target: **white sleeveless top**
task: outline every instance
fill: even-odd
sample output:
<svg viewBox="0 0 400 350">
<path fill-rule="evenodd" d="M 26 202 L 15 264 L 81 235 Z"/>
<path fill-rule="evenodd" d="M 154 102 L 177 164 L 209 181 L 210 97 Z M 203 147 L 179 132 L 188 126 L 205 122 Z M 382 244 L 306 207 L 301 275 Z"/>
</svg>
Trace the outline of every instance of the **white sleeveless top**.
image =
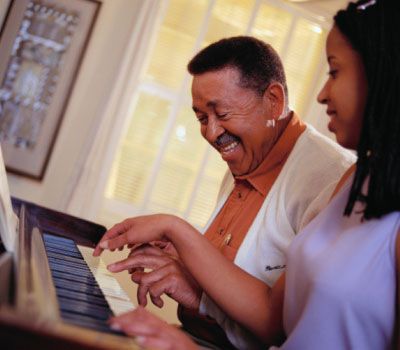
<svg viewBox="0 0 400 350">
<path fill-rule="evenodd" d="M 294 239 L 289 249 L 284 302 L 284 327 L 288 337 L 281 349 L 307 350 L 312 349 L 336 350 L 351 349 L 370 350 L 389 349 L 392 340 L 395 320 L 396 294 L 396 265 L 395 252 L 396 238 L 400 222 L 400 212 L 393 212 L 379 219 L 365 221 L 361 223 L 361 214 L 353 214 L 349 217 L 342 216 L 347 202 L 352 179 L 351 177 L 344 187 L 324 210 L 300 233 Z"/>
</svg>

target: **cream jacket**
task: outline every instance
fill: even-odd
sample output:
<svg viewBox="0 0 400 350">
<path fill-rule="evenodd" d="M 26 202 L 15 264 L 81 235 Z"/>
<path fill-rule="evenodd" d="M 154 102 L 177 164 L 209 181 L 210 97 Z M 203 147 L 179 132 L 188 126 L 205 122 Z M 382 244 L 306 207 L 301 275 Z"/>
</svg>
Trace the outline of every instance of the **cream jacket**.
<svg viewBox="0 0 400 350">
<path fill-rule="evenodd" d="M 300 136 L 279 175 L 266 198 L 237 253 L 234 263 L 257 278 L 272 286 L 284 270 L 286 263 L 286 253 L 289 245 L 295 235 L 306 225 L 326 206 L 337 183 L 345 171 L 355 162 L 356 158 L 353 154 L 318 132 L 308 124 L 306 129 Z M 227 317 L 223 311 L 203 292 L 199 310 L 201 314 L 206 314 L 214 318 L 225 331 L 229 340 L 239 349 L 259 349 L 260 345 L 255 338 L 249 332 Z M 216 207 L 206 227 L 204 232 L 222 207 L 234 187 L 234 180 L 232 175 L 228 170 L 221 185 Z"/>
</svg>

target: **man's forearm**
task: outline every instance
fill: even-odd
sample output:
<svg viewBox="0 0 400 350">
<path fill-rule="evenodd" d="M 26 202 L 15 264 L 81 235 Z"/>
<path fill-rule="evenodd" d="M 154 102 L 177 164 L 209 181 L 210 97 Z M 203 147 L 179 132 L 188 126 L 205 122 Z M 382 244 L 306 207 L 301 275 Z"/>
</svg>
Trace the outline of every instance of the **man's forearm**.
<svg viewBox="0 0 400 350">
<path fill-rule="evenodd" d="M 273 291 L 264 283 L 246 272 L 228 260 L 201 234 L 185 221 L 181 220 L 173 222 L 167 236 L 173 243 L 186 267 L 207 294 L 228 316 L 244 326 L 261 339 L 269 343 L 281 335 L 282 329 L 283 278 Z"/>
</svg>

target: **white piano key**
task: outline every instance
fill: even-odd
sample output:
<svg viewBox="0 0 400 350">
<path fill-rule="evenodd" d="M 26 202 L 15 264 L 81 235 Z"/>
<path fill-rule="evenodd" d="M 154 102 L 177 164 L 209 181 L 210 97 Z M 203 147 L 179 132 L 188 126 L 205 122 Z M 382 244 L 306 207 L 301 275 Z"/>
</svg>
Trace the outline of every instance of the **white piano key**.
<svg viewBox="0 0 400 350">
<path fill-rule="evenodd" d="M 99 285 L 105 296 L 105 297 L 109 304 L 111 309 L 116 316 L 136 308 L 126 293 L 121 287 L 111 272 L 108 271 L 105 264 L 101 258 L 97 257 L 93 257 L 93 248 L 86 247 L 77 245 L 78 248 L 85 260 L 88 266 Z"/>
</svg>

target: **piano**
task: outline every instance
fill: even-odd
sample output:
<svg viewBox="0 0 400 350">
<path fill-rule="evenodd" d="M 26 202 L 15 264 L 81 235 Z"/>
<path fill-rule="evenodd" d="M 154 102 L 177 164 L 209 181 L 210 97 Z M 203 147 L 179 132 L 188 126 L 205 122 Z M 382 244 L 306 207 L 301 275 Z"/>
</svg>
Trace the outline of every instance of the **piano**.
<svg viewBox="0 0 400 350">
<path fill-rule="evenodd" d="M 39 206 L 16 198 L 12 198 L 12 207 L 19 219 L 14 252 L 7 251 L 0 240 L 0 339 L 1 349 L 139 349 L 133 338 L 125 336 L 108 328 L 107 319 L 112 315 L 127 311 L 134 307 L 122 289 L 106 269 L 104 263 L 98 258 L 92 258 L 91 252 L 105 231 L 103 226 L 69 215 Z"/>
</svg>

